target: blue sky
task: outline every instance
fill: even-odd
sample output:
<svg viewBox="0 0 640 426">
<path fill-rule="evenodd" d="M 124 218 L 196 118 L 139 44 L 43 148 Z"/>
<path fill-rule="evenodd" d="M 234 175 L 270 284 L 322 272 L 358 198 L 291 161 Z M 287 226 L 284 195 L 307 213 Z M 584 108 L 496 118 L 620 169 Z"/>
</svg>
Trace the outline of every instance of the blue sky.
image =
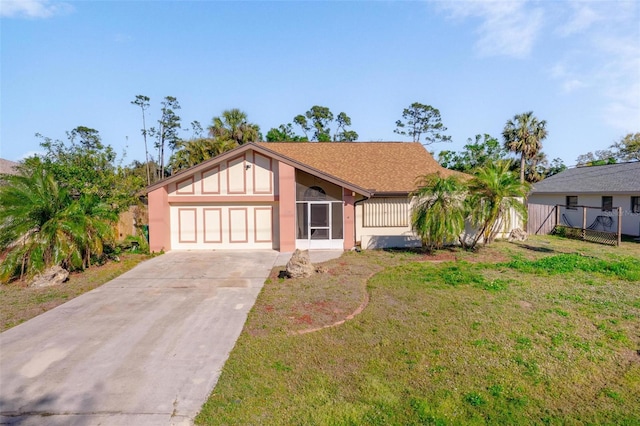
<svg viewBox="0 0 640 426">
<path fill-rule="evenodd" d="M 581 153 L 606 148 L 625 134 L 640 131 L 640 6 L 638 2 L 605 1 L 341 2 L 88 1 L 2 0 L 0 7 L 1 64 L 0 157 L 15 160 L 40 149 L 35 133 L 64 140 L 65 132 L 81 125 L 99 129 L 104 141 L 126 156 L 124 162 L 144 159 L 140 111 L 130 103 L 138 93 L 151 97 L 150 122 L 159 119 L 160 102 L 165 95 L 176 96 L 182 107 L 179 113 L 185 125 L 196 119 L 206 127 L 222 110 L 237 107 L 247 112 L 250 121 L 259 124 L 263 133 L 318 104 L 347 113 L 362 141 L 407 140 L 392 132 L 405 107 L 416 101 L 438 108 L 453 143 L 430 145 L 429 150 L 461 149 L 468 138 L 483 132 L 499 138 L 506 121 L 519 113 L 533 110 L 537 118 L 547 120 L 549 135 L 542 145 L 549 159 L 560 157 L 570 166 Z"/>
</svg>

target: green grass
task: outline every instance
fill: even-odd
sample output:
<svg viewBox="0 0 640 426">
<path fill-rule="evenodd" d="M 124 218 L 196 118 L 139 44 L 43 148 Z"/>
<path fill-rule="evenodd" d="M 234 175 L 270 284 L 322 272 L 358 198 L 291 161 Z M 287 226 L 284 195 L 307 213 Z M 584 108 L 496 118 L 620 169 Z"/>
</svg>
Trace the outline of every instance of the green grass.
<svg viewBox="0 0 640 426">
<path fill-rule="evenodd" d="M 348 253 L 329 267 L 335 273 L 313 279 L 314 289 L 308 289 L 317 299 L 328 293 L 325 302 L 340 297 L 340 289 L 355 287 L 350 267 L 353 263 L 363 279 L 366 264 L 380 272 L 368 280 L 369 305 L 360 315 L 342 325 L 303 335 L 292 334 L 297 324 L 287 320 L 289 310 L 304 294 L 305 280 L 266 284 L 211 396 L 195 421 L 200 424 L 384 425 L 515 424 L 640 424 L 640 332 L 640 284 L 636 278 L 640 255 L 635 246 L 592 250 L 583 243 L 547 237 L 533 239 L 525 245 L 499 243 L 474 255 L 459 253 L 458 262 L 433 263 L 419 261 L 420 255 L 378 252 Z M 281 316 L 264 307 L 280 305 Z"/>
</svg>

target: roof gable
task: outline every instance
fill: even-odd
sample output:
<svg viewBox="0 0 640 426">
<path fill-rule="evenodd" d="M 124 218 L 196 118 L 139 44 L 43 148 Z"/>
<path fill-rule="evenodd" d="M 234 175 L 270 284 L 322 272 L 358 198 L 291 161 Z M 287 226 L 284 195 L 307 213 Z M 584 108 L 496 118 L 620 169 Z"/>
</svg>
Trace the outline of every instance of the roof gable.
<svg viewBox="0 0 640 426">
<path fill-rule="evenodd" d="M 0 174 L 18 174 L 18 172 L 17 168 L 19 164 L 15 162 L 0 158 Z"/>
<path fill-rule="evenodd" d="M 607 165 L 582 167 L 568 169 L 560 173 L 535 184 L 531 194 L 543 193 L 640 193 L 640 162 L 632 162 Z"/>
</svg>

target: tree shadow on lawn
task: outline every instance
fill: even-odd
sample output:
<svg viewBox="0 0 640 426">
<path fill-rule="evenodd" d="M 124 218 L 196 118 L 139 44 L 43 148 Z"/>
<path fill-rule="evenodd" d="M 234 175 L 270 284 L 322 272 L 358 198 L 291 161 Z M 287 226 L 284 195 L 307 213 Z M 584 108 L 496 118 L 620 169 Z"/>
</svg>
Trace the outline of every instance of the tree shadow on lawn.
<svg viewBox="0 0 640 426">
<path fill-rule="evenodd" d="M 549 247 L 536 246 L 522 243 L 514 242 L 513 244 L 517 246 L 531 251 L 543 253 L 558 253 L 558 251 Z"/>
<path fill-rule="evenodd" d="M 415 256 L 415 261 L 421 261 L 438 263 L 443 262 L 454 262 L 463 261 L 473 263 L 497 263 L 509 260 L 509 256 L 496 246 L 490 245 L 486 246 L 480 246 L 473 250 L 466 250 L 458 246 L 450 246 L 435 250 L 430 250 L 426 248 L 393 248 L 383 249 L 384 252 L 396 254 L 409 254 Z"/>
</svg>

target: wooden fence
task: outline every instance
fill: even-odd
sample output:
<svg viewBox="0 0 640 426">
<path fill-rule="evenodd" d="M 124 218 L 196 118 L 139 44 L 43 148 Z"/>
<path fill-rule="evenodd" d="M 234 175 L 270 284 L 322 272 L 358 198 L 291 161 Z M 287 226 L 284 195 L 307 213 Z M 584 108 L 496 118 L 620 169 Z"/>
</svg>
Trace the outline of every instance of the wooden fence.
<svg viewBox="0 0 640 426">
<path fill-rule="evenodd" d="M 527 233 L 530 235 L 546 235 L 552 233 L 557 223 L 556 210 L 557 212 L 557 206 L 552 205 L 532 204 L 528 204 L 528 210 Z"/>
<path fill-rule="evenodd" d="M 619 246 L 621 241 L 621 208 L 619 207 L 610 212 L 604 212 L 600 207 L 586 206 L 576 206 L 528 204 L 528 212 L 527 233 L 531 235 L 544 235 L 553 233 L 570 238 L 581 239 L 587 241 Z M 588 211 L 592 212 L 588 216 Z"/>
</svg>

